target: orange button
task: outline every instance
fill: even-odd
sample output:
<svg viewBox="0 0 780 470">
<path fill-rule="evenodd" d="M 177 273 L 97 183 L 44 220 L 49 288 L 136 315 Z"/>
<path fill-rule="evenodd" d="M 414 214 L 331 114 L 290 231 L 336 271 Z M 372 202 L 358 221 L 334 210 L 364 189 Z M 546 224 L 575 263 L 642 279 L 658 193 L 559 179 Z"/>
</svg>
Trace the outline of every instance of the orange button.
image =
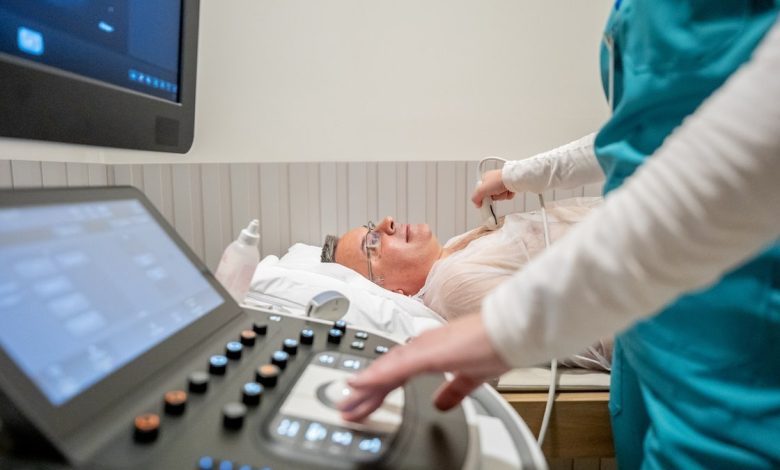
<svg viewBox="0 0 780 470">
<path fill-rule="evenodd" d="M 150 442 L 155 440 L 159 433 L 160 423 L 160 419 L 158 415 L 151 413 L 150 413 L 137 416 L 134 421 L 135 431 L 135 439 L 139 442 Z"/>
<path fill-rule="evenodd" d="M 164 396 L 165 409 L 166 413 L 173 415 L 178 415 L 184 412 L 187 401 L 187 393 L 181 390 L 173 390 L 165 393 Z"/>
</svg>

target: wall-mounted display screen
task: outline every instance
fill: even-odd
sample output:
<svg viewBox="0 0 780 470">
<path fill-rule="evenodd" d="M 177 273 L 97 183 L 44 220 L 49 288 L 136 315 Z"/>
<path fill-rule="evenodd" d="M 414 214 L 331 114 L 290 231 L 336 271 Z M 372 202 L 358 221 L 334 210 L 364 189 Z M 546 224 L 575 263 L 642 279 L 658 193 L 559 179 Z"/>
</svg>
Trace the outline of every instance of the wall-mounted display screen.
<svg viewBox="0 0 780 470">
<path fill-rule="evenodd" d="M 194 136 L 194 126 L 199 0 L 1 0 L 0 5 L 0 136 L 131 149 L 185 153 L 190 149 Z"/>
<path fill-rule="evenodd" d="M 165 99 L 178 102 L 181 0 L 5 0 L 0 5 L 0 52 L 26 60 Z"/>
</svg>

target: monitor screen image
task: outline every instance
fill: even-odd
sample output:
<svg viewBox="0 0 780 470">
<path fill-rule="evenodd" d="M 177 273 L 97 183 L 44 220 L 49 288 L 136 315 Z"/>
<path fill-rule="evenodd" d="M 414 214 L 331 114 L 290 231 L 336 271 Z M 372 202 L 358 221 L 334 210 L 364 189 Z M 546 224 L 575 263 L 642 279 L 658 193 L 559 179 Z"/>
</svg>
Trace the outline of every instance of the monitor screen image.
<svg viewBox="0 0 780 470">
<path fill-rule="evenodd" d="M 0 6 L 0 51 L 21 59 L 53 67 L 85 77 L 172 101 L 178 102 L 181 0 L 4 0 Z"/>
<path fill-rule="evenodd" d="M 116 148 L 177 153 L 187 153 L 193 144 L 194 134 L 199 12 L 200 0 L 0 0 L 0 137 L 48 141 Z"/>
<path fill-rule="evenodd" d="M 199 270 L 176 245 L 139 201 L 133 199 L 0 209 L 0 267 L 0 331 L 0 345 L 54 406 L 61 406 L 99 381 L 221 305 L 225 301 Z"/>
</svg>

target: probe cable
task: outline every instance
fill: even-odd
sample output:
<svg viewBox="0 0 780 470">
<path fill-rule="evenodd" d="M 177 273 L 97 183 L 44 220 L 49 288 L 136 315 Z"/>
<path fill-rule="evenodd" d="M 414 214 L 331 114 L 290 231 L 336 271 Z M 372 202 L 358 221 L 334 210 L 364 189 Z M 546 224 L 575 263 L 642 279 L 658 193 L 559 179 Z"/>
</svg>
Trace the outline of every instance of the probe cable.
<svg viewBox="0 0 780 470">
<path fill-rule="evenodd" d="M 537 440 L 539 446 L 541 447 L 544 441 L 554 403 L 557 380 L 557 359 L 552 359 L 551 364 L 551 375 L 550 384 L 548 390 L 548 396 L 542 422 Z M 544 233 L 545 248 L 549 248 L 551 242 L 549 232 L 549 226 L 545 203 L 543 194 L 539 193 L 538 195 L 541 211 Z M 477 180 L 480 184 L 482 177 L 484 164 L 489 161 L 505 163 L 506 159 L 491 156 L 481 159 L 477 166 Z"/>
</svg>

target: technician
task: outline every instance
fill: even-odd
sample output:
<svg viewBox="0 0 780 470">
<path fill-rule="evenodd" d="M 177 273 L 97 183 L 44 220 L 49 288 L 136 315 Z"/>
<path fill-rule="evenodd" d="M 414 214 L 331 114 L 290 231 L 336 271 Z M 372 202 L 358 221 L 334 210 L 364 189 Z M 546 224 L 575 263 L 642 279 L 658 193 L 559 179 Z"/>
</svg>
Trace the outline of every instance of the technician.
<svg viewBox="0 0 780 470">
<path fill-rule="evenodd" d="M 439 390 L 434 403 L 441 409 L 450 409 L 482 382 L 513 367 L 528 366 L 574 353 L 606 334 L 617 333 L 609 402 L 619 468 L 780 468 L 780 166 L 780 25 L 777 20 L 778 0 L 625 0 L 617 2 L 608 21 L 602 51 L 603 80 L 614 114 L 595 138 L 594 151 L 605 178 L 605 205 L 484 300 L 481 312 L 419 336 L 407 345 L 396 348 L 351 381 L 352 396 L 341 405 L 345 419 L 361 419 L 377 407 L 388 392 L 419 373 L 452 370 L 455 378 Z M 502 172 L 490 174 L 473 195 L 476 202 L 486 194 L 501 198 L 513 192 L 544 189 L 593 177 L 586 141 L 552 154 L 506 165 Z"/>
</svg>

